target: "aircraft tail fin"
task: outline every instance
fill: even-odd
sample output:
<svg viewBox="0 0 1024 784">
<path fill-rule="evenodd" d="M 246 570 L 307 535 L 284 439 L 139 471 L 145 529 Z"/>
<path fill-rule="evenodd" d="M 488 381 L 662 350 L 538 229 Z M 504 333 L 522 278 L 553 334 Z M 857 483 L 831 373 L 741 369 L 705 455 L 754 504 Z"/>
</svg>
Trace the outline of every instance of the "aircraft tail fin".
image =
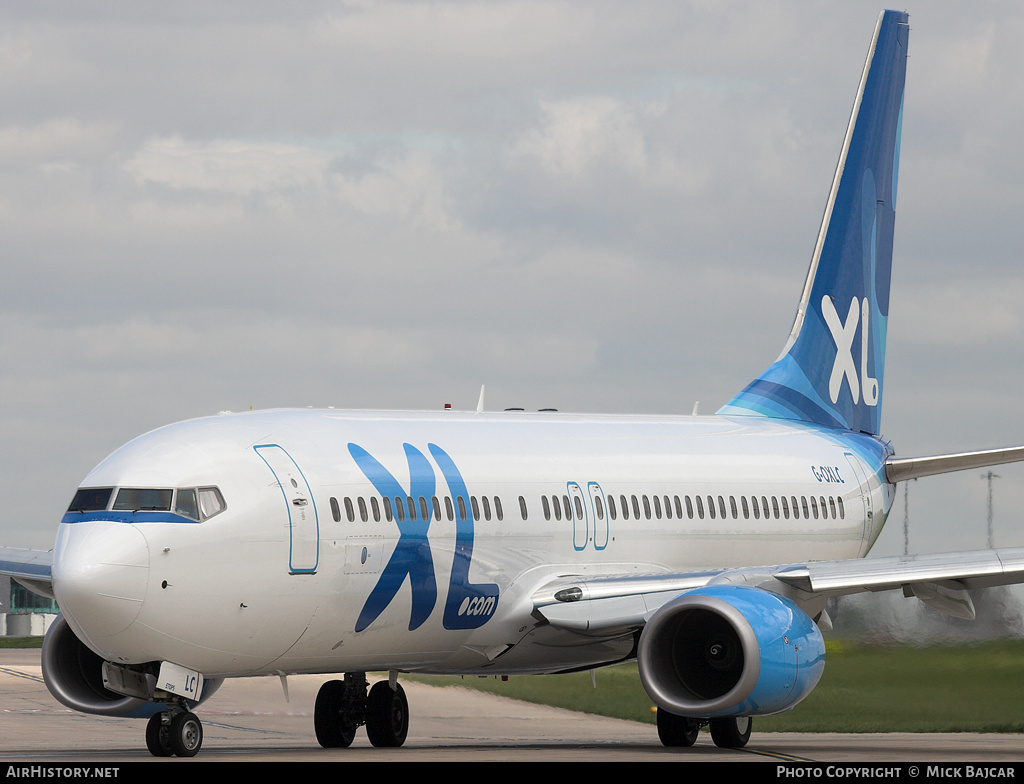
<svg viewBox="0 0 1024 784">
<path fill-rule="evenodd" d="M 723 415 L 758 415 L 789 419 L 874 434 L 879 433 L 895 210 L 908 35 L 908 14 L 887 10 L 879 16 L 794 323 L 781 357 L 718 412 Z"/>
</svg>

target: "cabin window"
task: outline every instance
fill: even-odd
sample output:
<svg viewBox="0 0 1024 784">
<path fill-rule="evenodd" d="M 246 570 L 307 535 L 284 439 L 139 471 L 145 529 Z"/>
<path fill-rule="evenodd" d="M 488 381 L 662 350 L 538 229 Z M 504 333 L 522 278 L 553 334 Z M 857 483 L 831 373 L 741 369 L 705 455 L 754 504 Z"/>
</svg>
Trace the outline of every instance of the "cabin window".
<svg viewBox="0 0 1024 784">
<path fill-rule="evenodd" d="M 615 501 L 613 495 L 607 496 L 608 512 L 609 518 L 613 521 L 617 519 L 617 513 Z"/>
<path fill-rule="evenodd" d="M 368 522 L 368 515 L 366 503 L 364 498 L 360 496 L 357 500 L 358 509 L 360 518 L 362 522 Z"/>
<path fill-rule="evenodd" d="M 467 513 L 465 499 L 463 496 L 459 495 L 456 499 L 458 510 L 459 520 L 464 522 L 467 518 Z"/>
<path fill-rule="evenodd" d="M 622 513 L 622 517 L 625 521 L 629 519 L 629 508 L 626 496 L 620 494 L 620 508 Z"/>
<path fill-rule="evenodd" d="M 837 502 L 839 514 L 840 519 L 845 519 L 845 511 L 842 497 L 838 497 L 836 500 Z"/>
<path fill-rule="evenodd" d="M 547 496 L 542 496 L 542 507 L 544 519 L 548 521 L 552 518 L 551 517 L 550 505 Z"/>
<path fill-rule="evenodd" d="M 596 516 L 598 520 L 604 520 L 604 513 L 603 504 L 600 496 L 595 494 L 594 500 Z"/>
<path fill-rule="evenodd" d="M 499 496 L 494 496 L 494 505 L 495 515 L 498 521 L 503 521 L 503 511 Z"/>
<path fill-rule="evenodd" d="M 377 522 L 381 521 L 380 509 L 378 501 L 376 497 L 371 497 L 370 501 L 370 505 L 374 521 Z"/>
<path fill-rule="evenodd" d="M 526 521 L 528 518 L 528 511 L 527 504 L 523 496 L 519 496 L 519 503 L 521 515 L 522 520 Z"/>
<path fill-rule="evenodd" d="M 454 521 L 454 510 L 452 500 L 450 497 L 446 496 L 445 499 L 445 503 L 446 515 L 449 522 Z"/>
<path fill-rule="evenodd" d="M 431 500 L 433 510 L 434 520 L 440 521 L 442 516 L 439 499 L 434 495 Z"/>
<path fill-rule="evenodd" d="M 345 496 L 344 503 L 346 515 L 348 522 L 354 522 L 355 518 L 354 510 L 351 498 Z"/>
</svg>

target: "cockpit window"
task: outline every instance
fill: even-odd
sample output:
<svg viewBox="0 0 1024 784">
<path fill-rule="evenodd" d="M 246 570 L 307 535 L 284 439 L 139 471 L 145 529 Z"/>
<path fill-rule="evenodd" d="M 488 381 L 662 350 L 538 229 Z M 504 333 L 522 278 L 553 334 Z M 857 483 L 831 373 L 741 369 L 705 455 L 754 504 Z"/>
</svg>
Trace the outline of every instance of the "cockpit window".
<svg viewBox="0 0 1024 784">
<path fill-rule="evenodd" d="M 199 507 L 203 521 L 223 511 L 226 507 L 224 500 L 218 488 L 214 487 L 204 487 L 198 489 L 199 499 Z"/>
<path fill-rule="evenodd" d="M 171 509 L 172 489 L 131 488 L 121 488 L 118 492 L 112 509 L 122 511 L 168 511 Z"/>
<path fill-rule="evenodd" d="M 198 522 L 204 521 L 226 509 L 226 504 L 218 487 L 156 488 L 107 487 L 103 488 L 79 488 L 68 509 L 69 514 L 95 513 L 109 511 L 128 513 L 127 518 L 123 513 L 110 519 L 117 520 L 129 519 L 134 522 L 158 521 L 167 523 L 168 515 L 146 515 L 152 512 L 169 512 L 174 516 Z M 68 521 L 72 522 L 80 519 L 76 517 Z"/>
<path fill-rule="evenodd" d="M 174 511 L 175 513 L 194 520 L 199 520 L 199 513 L 196 495 L 196 489 L 178 489 L 175 496 Z"/>
<path fill-rule="evenodd" d="M 79 488 L 74 497 L 68 509 L 69 512 L 101 511 L 106 510 L 113 492 L 113 487 L 107 487 L 105 488 Z"/>
</svg>

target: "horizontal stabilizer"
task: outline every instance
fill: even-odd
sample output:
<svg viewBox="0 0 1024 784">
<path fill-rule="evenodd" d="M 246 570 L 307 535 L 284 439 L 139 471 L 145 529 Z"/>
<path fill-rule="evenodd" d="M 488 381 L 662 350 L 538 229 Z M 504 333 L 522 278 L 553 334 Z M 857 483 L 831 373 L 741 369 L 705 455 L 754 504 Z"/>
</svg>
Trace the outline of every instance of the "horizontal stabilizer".
<svg viewBox="0 0 1024 784">
<path fill-rule="evenodd" d="M 1024 446 L 940 455 L 901 458 L 891 457 L 885 463 L 886 478 L 892 483 L 921 477 L 1020 461 L 1024 460 Z"/>
</svg>

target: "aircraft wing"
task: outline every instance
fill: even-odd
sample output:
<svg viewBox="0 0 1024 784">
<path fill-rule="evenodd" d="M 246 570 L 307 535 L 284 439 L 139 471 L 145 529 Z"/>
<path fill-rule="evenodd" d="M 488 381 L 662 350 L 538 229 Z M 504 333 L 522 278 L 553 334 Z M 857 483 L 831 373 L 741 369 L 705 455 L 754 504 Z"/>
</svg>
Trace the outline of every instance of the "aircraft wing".
<svg viewBox="0 0 1024 784">
<path fill-rule="evenodd" d="M 967 590 L 1024 582 L 1024 548 L 1003 549 L 906 556 L 854 559 L 688 573 L 572 580 L 568 577 L 547 585 L 534 595 L 534 612 L 554 626 L 584 634 L 604 635 L 642 627 L 657 609 L 686 590 L 719 583 L 745 584 L 782 595 L 800 603 L 860 592 L 902 589 L 905 596 L 916 596 L 933 608 L 956 617 L 974 619 L 974 608 Z"/>
<path fill-rule="evenodd" d="M 0 547 L 0 574 L 8 575 L 25 587 L 33 592 L 51 599 L 55 598 L 53 594 L 51 581 L 52 551 L 47 551 L 17 548 Z"/>
</svg>

